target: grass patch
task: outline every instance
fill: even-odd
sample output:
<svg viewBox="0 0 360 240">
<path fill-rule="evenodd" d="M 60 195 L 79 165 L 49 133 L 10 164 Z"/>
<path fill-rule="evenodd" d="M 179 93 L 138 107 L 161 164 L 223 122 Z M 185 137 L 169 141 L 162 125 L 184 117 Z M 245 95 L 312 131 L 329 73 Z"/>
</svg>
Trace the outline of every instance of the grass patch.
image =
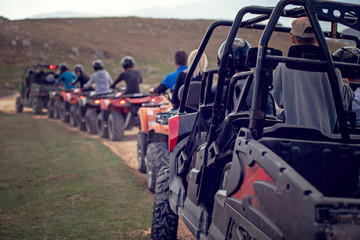
<svg viewBox="0 0 360 240">
<path fill-rule="evenodd" d="M 149 235 L 143 232 L 150 227 L 152 206 L 144 189 L 143 183 L 129 171 L 128 167 L 113 153 L 96 139 L 81 137 L 75 132 L 68 131 L 43 119 L 34 119 L 23 114 L 17 115 L 11 115 L 0 112 L 0 239 L 149 239 Z"/>
<path fill-rule="evenodd" d="M 3 96 L 12 95 L 18 92 L 19 87 L 22 77 L 23 74 L 26 68 L 25 66 L 17 66 L 5 65 L 7 66 L 2 66 L 0 69 L 0 96 Z M 8 89 L 6 86 L 6 84 L 12 85 L 13 89 Z"/>
</svg>

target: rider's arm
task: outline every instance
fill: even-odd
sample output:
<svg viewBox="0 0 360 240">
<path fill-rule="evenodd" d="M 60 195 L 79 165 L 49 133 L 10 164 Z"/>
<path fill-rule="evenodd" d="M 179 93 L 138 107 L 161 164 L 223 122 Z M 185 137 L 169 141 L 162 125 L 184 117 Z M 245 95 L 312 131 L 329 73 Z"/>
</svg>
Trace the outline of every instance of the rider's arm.
<svg viewBox="0 0 360 240">
<path fill-rule="evenodd" d="M 55 83 L 56 85 L 60 84 L 61 81 L 63 81 L 63 75 L 60 75 L 58 79 Z"/>
<path fill-rule="evenodd" d="M 79 76 L 75 78 L 70 84 L 72 86 L 73 86 L 78 82 L 79 82 L 81 76 Z"/>
<path fill-rule="evenodd" d="M 115 88 L 116 85 L 123 80 L 122 74 L 118 75 L 120 76 L 115 80 L 116 81 L 112 83 L 110 87 L 111 88 Z"/>
<path fill-rule="evenodd" d="M 158 93 L 159 94 L 164 92 L 168 89 L 162 82 L 158 87 L 154 88 L 153 93 Z"/>
<path fill-rule="evenodd" d="M 89 87 L 93 84 L 94 80 L 94 75 L 92 75 L 89 80 L 85 85 L 84 83 L 84 88 L 88 88 Z"/>
</svg>

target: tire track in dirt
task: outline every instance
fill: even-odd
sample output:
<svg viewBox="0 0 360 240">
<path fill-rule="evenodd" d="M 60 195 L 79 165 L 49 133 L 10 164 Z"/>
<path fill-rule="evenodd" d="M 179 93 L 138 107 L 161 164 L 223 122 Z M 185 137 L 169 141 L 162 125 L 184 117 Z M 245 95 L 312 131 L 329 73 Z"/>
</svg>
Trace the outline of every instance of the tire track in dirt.
<svg viewBox="0 0 360 240">
<path fill-rule="evenodd" d="M 87 132 L 79 131 L 78 128 L 72 127 L 69 123 L 65 123 L 60 120 L 48 119 L 46 114 L 38 115 L 33 115 L 31 108 L 24 108 L 22 114 L 31 115 L 36 119 L 46 119 L 67 129 L 71 131 L 77 131 L 81 135 L 85 137 L 89 137 L 99 139 L 102 143 L 108 147 L 128 165 L 133 174 L 137 176 L 143 182 L 145 191 L 148 191 L 149 200 L 152 204 L 153 200 L 153 195 L 147 188 L 147 183 L 146 174 L 141 173 L 138 171 L 137 154 L 136 143 L 137 145 L 137 134 L 139 130 L 136 126 L 130 130 L 125 131 L 124 139 L 120 142 L 114 142 L 108 139 L 101 138 L 97 135 L 89 135 Z M 12 95 L 14 96 L 9 96 L 0 98 L 0 111 L 11 114 L 15 114 L 15 101 L 17 95 Z M 178 234 L 177 238 L 180 240 L 188 240 L 195 239 L 184 224 L 180 217 L 179 219 Z M 151 229 L 149 228 L 145 233 L 150 233 Z"/>
</svg>

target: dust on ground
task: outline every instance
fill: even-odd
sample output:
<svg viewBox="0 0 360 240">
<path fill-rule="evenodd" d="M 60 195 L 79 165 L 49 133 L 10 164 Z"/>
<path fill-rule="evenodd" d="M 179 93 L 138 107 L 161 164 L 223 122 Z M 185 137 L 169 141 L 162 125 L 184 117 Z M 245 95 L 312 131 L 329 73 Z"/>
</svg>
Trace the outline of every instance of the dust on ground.
<svg viewBox="0 0 360 240">
<path fill-rule="evenodd" d="M 69 123 L 65 123 L 60 120 L 48 119 L 46 114 L 38 115 L 33 115 L 31 108 L 24 108 L 22 114 L 32 115 L 35 119 L 45 119 L 59 125 L 72 131 L 76 131 L 83 136 L 98 139 L 105 145 L 108 147 L 128 165 L 133 174 L 137 176 L 144 184 L 144 190 L 148 192 L 149 200 L 151 202 L 153 202 L 153 194 L 147 190 L 147 183 L 146 174 L 141 173 L 138 171 L 137 154 L 137 135 L 139 130 L 136 126 L 130 130 L 125 131 L 124 139 L 120 142 L 114 142 L 108 139 L 101 138 L 97 135 L 90 135 L 86 132 L 79 131 L 78 128 L 72 127 Z M 9 96 L 0 98 L 0 111 L 12 114 L 16 113 L 15 109 L 15 105 L 16 95 L 12 95 L 14 96 Z M 179 217 L 178 236 L 178 240 L 189 239 L 195 239 Z M 150 233 L 151 229 L 149 228 L 145 233 Z"/>
</svg>

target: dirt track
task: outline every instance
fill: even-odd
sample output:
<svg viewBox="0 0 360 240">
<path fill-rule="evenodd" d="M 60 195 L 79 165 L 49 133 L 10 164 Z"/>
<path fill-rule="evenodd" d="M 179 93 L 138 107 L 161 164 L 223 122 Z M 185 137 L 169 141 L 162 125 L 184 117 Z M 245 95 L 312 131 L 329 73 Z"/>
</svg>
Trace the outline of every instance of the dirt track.
<svg viewBox="0 0 360 240">
<path fill-rule="evenodd" d="M 96 135 L 91 136 L 85 132 L 81 132 L 76 128 L 70 126 L 70 124 L 61 122 L 60 120 L 48 119 L 45 114 L 41 115 L 33 115 L 31 109 L 27 108 L 24 108 L 23 114 L 27 114 L 31 115 L 35 118 L 47 119 L 55 124 L 60 125 L 72 131 L 77 131 L 84 136 L 95 138 L 101 140 L 103 144 L 107 146 L 127 164 L 131 169 L 134 174 L 139 177 L 146 187 L 146 175 L 141 173 L 137 169 L 137 161 L 136 144 L 137 138 L 138 128 L 134 128 L 130 131 L 126 131 L 123 141 L 119 142 L 114 142 L 110 140 L 101 138 Z M 0 111 L 7 112 L 5 113 L 15 114 L 15 103 L 16 95 L 12 96 L 0 98 Z M 183 223 L 180 217 L 179 221 L 178 234 L 178 239 L 194 239 L 192 235 L 188 230 Z M 148 190 L 149 196 L 149 201 L 153 202 L 153 194 Z M 150 228 L 148 231 L 150 232 Z"/>
</svg>

